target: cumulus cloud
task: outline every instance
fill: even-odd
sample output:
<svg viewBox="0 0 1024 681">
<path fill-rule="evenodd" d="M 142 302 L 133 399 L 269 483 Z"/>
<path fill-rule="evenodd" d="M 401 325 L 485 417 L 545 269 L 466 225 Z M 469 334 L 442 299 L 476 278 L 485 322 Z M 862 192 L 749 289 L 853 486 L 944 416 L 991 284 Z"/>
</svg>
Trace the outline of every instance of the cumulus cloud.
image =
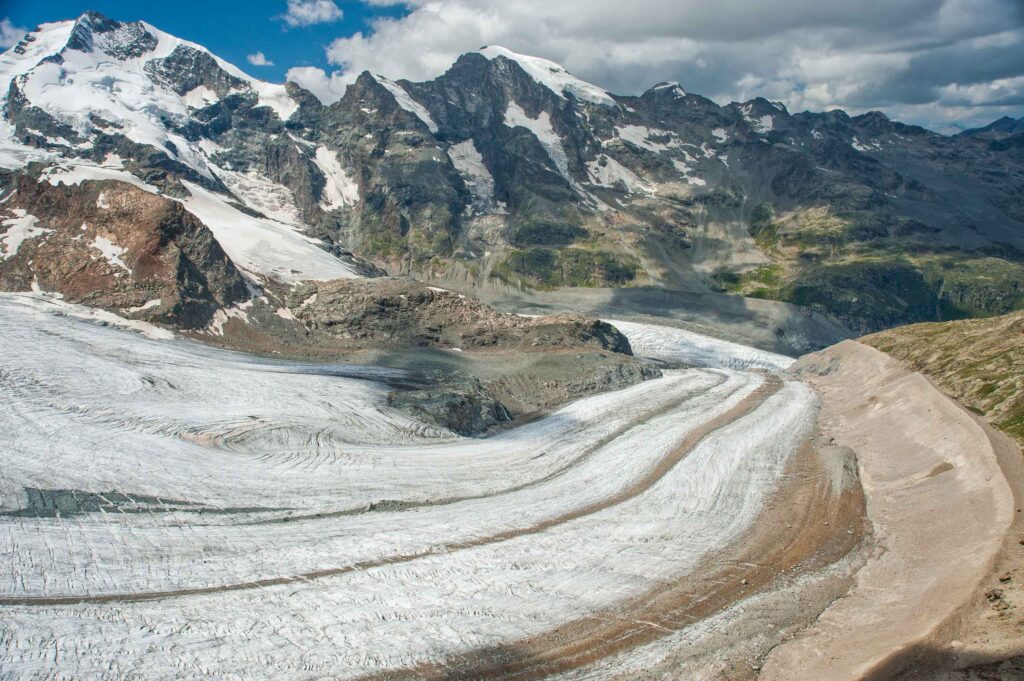
<svg viewBox="0 0 1024 681">
<path fill-rule="evenodd" d="M 333 0 L 288 0 L 287 5 L 288 9 L 283 18 L 286 23 L 292 27 L 306 26 L 315 24 L 336 22 L 343 18 L 343 13 Z"/>
<path fill-rule="evenodd" d="M 0 49 L 6 49 L 12 47 L 17 44 L 28 31 L 26 28 L 16 26 L 11 22 L 9 18 L 3 18 L 0 22 Z"/>
<path fill-rule="evenodd" d="M 257 66 L 273 66 L 274 62 L 266 58 L 262 50 L 255 53 L 247 55 L 246 59 L 251 64 Z"/>
<path fill-rule="evenodd" d="M 352 81 L 338 72 L 329 75 L 321 68 L 307 66 L 305 67 L 293 67 L 287 71 L 286 79 L 299 85 L 313 93 L 324 103 L 331 103 L 343 97 L 347 85 Z"/>
<path fill-rule="evenodd" d="M 981 120 L 1024 111 L 1016 103 L 1024 94 L 1024 5 L 1018 0 L 869 0 L 853 3 L 846 0 L 781 0 L 771 3 L 752 3 L 746 0 L 636 0 L 627 7 L 618 0 L 519 0 L 513 3 L 495 3 L 490 0 L 367 0 L 370 5 L 406 5 L 404 16 L 373 19 L 370 30 L 334 40 L 327 48 L 327 58 L 336 69 L 331 75 L 319 69 L 315 79 L 323 92 L 337 98 L 362 70 L 415 80 L 437 77 L 462 53 L 490 43 L 557 61 L 577 75 L 619 94 L 637 94 L 659 80 L 678 80 L 685 88 L 723 102 L 761 96 L 784 102 L 791 110 L 843 108 L 855 112 L 878 108 L 939 128 L 955 120 Z"/>
</svg>

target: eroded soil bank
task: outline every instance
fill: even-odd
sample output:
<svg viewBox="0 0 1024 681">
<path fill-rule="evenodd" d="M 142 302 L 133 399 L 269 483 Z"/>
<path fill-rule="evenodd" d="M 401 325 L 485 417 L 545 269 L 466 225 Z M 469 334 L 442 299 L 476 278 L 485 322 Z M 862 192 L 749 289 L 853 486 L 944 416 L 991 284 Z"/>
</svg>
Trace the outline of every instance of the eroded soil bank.
<svg viewBox="0 0 1024 681">
<path fill-rule="evenodd" d="M 822 397 L 821 427 L 836 443 L 856 451 L 876 548 L 857 574 L 854 586 L 810 627 L 768 655 L 760 679 L 810 680 L 887 678 L 928 665 L 940 657 L 957 664 L 946 652 L 969 664 L 970 651 L 954 638 L 995 572 L 1002 568 L 1017 507 L 1008 477 L 1020 483 L 1019 451 L 936 389 L 927 379 L 867 345 L 849 341 L 802 358 L 792 370 L 815 387 Z"/>
</svg>

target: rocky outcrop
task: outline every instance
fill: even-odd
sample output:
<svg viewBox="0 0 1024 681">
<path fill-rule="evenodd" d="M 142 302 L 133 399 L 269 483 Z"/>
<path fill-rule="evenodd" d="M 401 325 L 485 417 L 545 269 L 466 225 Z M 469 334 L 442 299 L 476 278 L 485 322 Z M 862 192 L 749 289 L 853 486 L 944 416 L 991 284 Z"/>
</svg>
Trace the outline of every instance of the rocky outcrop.
<svg viewBox="0 0 1024 681">
<path fill-rule="evenodd" d="M 417 390 L 398 391 L 388 394 L 388 404 L 420 420 L 446 428 L 465 436 L 479 435 L 513 419 L 513 413 L 476 379 L 471 377 L 459 378 L 446 376 L 439 378 L 436 387 Z"/>
<path fill-rule="evenodd" d="M 248 298 L 246 282 L 206 226 L 176 202 L 118 181 L 86 181 L 76 185 L 53 185 L 18 176 L 0 209 L 0 226 L 7 230 L 0 238 L 4 249 L 0 263 L 0 290 L 25 291 L 35 288 L 62 294 L 67 300 L 109 310 L 117 314 L 186 329 L 206 327 L 217 310 Z"/>
<path fill-rule="evenodd" d="M 447 290 L 426 286 L 410 280 L 375 279 L 371 280 L 337 280 L 326 282 L 307 282 L 291 290 L 287 302 L 292 314 L 313 332 L 328 335 L 341 345 L 389 347 L 439 347 L 466 350 L 509 350 L 534 351 L 574 349 L 594 349 L 629 355 L 631 351 L 626 337 L 612 326 L 604 322 L 573 315 L 531 318 L 499 312 L 476 299 Z"/>
</svg>

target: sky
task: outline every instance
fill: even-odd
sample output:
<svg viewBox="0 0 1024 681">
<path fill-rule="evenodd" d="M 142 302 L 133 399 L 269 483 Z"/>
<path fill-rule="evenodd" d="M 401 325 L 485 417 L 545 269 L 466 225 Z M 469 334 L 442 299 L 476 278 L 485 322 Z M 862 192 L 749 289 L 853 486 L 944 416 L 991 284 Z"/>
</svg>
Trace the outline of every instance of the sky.
<svg viewBox="0 0 1024 681">
<path fill-rule="evenodd" d="M 168 3 L 58 0 L 0 0 L 0 46 L 13 44 L 25 29 L 42 22 L 72 18 L 91 8 L 120 20 L 143 19 L 166 31 L 198 43 L 257 77 L 273 81 L 294 80 L 327 101 L 336 100 L 364 69 L 394 78 L 427 79 L 440 74 L 462 53 L 490 44 L 557 61 L 576 75 L 618 94 L 638 94 L 659 81 L 676 80 L 686 89 L 724 103 L 762 96 L 785 103 L 790 111 L 844 109 L 854 114 L 879 109 L 894 118 L 944 132 L 985 124 L 1001 116 L 1024 117 L 1024 0 L 775 0 L 771 3 L 752 0 L 518 0 L 509 3 L 490 0 L 177 0 Z"/>
</svg>

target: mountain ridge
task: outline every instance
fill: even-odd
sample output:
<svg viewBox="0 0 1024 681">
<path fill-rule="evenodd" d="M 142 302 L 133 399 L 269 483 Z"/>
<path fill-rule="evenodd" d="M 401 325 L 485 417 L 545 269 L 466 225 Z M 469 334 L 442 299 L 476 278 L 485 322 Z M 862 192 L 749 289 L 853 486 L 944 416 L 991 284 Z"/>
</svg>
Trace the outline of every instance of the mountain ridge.
<svg viewBox="0 0 1024 681">
<path fill-rule="evenodd" d="M 464 280 L 469 289 L 652 286 L 689 291 L 722 291 L 797 303 L 833 316 L 858 333 L 902 323 L 1004 313 L 1024 307 L 1024 166 L 1013 137 L 989 141 L 965 136 L 947 137 L 870 112 L 852 117 L 842 111 L 789 113 L 783 105 L 760 98 L 721 106 L 674 83 L 659 83 L 637 96 L 617 96 L 573 76 L 555 63 L 492 46 L 462 55 L 441 77 L 418 83 L 362 73 L 338 101 L 326 105 L 296 84 L 275 85 L 256 80 L 204 49 L 140 22 L 119 22 L 88 12 L 76 21 L 45 25 L 0 57 L 0 74 L 7 83 L 0 137 L 0 164 L 18 173 L 50 174 L 59 169 L 136 181 L 201 212 L 221 202 L 304 253 L 289 260 L 293 275 L 251 253 L 225 248 L 254 278 L 304 278 L 302 258 L 322 259 L 306 246 L 340 259 L 348 270 Z M 88 87 L 88 113 L 68 106 L 70 89 Z M 219 207 L 196 216 L 215 223 L 230 210 Z M 227 238 L 228 227 L 213 227 L 217 239 Z"/>
</svg>

